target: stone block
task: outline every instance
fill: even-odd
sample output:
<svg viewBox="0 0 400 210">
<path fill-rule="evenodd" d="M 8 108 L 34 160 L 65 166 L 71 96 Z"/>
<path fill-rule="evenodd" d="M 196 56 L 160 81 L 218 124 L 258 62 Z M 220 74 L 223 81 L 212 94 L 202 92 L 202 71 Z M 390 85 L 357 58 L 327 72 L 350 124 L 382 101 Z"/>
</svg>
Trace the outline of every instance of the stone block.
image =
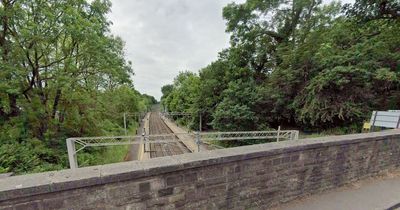
<svg viewBox="0 0 400 210">
<path fill-rule="evenodd" d="M 185 200 L 185 194 L 181 193 L 182 194 L 176 194 L 168 197 L 170 203 L 174 203 L 178 201 Z"/>
<path fill-rule="evenodd" d="M 178 185 L 183 184 L 183 175 L 179 174 L 177 175 L 170 175 L 165 178 L 166 187 L 167 186 L 174 186 Z"/>
<path fill-rule="evenodd" d="M 200 176 L 203 180 L 204 179 L 219 177 L 224 176 L 224 170 L 222 165 L 215 165 L 203 169 L 200 174 Z"/>
<path fill-rule="evenodd" d="M 150 191 L 150 182 L 143 182 L 145 183 L 140 183 L 139 186 L 139 192 L 141 193 L 145 193 Z"/>
<path fill-rule="evenodd" d="M 41 201 L 30 201 L 32 202 L 23 203 L 15 205 L 15 210 L 41 210 Z"/>
<path fill-rule="evenodd" d="M 161 197 L 171 195 L 173 194 L 174 188 L 172 187 L 167 188 L 158 190 L 158 196 Z"/>
<path fill-rule="evenodd" d="M 198 180 L 197 173 L 186 173 L 188 174 L 184 174 L 183 177 L 183 181 L 186 183 L 192 183 Z"/>
<path fill-rule="evenodd" d="M 0 210 L 13 210 L 13 206 L 11 205 L 8 205 L 4 206 L 0 206 Z"/>
<path fill-rule="evenodd" d="M 207 187 L 215 185 L 222 184 L 227 182 L 227 178 L 223 176 L 223 177 L 210 178 L 203 180 L 204 185 Z"/>
<path fill-rule="evenodd" d="M 157 198 L 151 199 L 146 202 L 146 207 L 149 208 L 166 208 L 164 207 L 170 204 L 168 198 L 166 197 L 160 197 L 162 198 Z"/>
</svg>

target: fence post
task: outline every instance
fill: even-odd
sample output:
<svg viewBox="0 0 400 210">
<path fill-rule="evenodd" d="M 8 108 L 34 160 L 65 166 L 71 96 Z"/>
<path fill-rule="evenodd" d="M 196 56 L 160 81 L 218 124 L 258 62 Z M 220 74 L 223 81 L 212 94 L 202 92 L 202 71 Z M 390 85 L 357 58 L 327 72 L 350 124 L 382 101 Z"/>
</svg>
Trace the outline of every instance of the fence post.
<svg viewBox="0 0 400 210">
<path fill-rule="evenodd" d="M 277 142 L 279 142 L 280 134 L 280 126 L 278 126 L 277 137 Z"/>
<path fill-rule="evenodd" d="M 74 169 L 78 168 L 77 158 L 76 155 L 75 143 L 72 138 L 71 140 L 70 138 L 68 139 L 66 139 L 67 149 L 68 153 L 68 157 L 69 161 L 70 169 Z"/>
<path fill-rule="evenodd" d="M 143 144 L 144 150 L 145 153 L 146 151 L 146 143 L 147 145 L 146 136 L 145 138 L 146 133 L 145 128 L 143 128 L 142 139 L 144 146 Z"/>
<path fill-rule="evenodd" d="M 198 148 L 198 152 L 200 152 L 200 142 L 201 144 L 200 136 L 200 132 L 197 132 L 195 133 L 196 137 L 196 143 Z"/>
<path fill-rule="evenodd" d="M 396 128 L 400 128 L 400 115 L 399 117 Z"/>
<path fill-rule="evenodd" d="M 126 118 L 126 114 L 124 111 L 123 116 L 124 124 L 124 128 L 125 136 L 127 136 L 127 129 Z"/>
<path fill-rule="evenodd" d="M 374 127 L 375 123 L 378 113 L 378 111 L 374 111 L 375 113 L 372 124 L 370 128 L 370 132 L 373 132 L 374 131 Z"/>
<path fill-rule="evenodd" d="M 200 110 L 199 119 L 199 132 L 203 131 L 202 130 L 202 114 Z"/>
<path fill-rule="evenodd" d="M 291 132 L 293 132 L 293 138 L 290 140 L 298 140 L 299 136 L 299 131 L 296 130 Z"/>
</svg>

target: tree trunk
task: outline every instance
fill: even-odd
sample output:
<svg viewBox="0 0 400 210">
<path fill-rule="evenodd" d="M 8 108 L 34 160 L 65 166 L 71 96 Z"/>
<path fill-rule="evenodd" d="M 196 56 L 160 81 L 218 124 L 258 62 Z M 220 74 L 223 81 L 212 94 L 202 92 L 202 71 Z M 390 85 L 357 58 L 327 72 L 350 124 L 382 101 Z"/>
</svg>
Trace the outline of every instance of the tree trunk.
<svg viewBox="0 0 400 210">
<path fill-rule="evenodd" d="M 59 101 L 61 97 L 61 89 L 57 89 L 56 94 L 53 105 L 52 115 L 52 119 L 55 119 L 56 115 L 59 102 Z"/>
</svg>

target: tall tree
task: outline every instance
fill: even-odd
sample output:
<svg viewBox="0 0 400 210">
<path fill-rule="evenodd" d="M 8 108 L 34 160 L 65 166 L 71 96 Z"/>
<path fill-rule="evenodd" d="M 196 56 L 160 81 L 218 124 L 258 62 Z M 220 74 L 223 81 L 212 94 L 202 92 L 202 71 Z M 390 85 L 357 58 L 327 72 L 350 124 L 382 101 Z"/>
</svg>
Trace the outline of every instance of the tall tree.
<svg viewBox="0 0 400 210">
<path fill-rule="evenodd" d="M 46 170 L 53 167 L 58 168 L 64 164 L 65 145 L 65 138 L 71 136 L 105 135 L 114 132 L 116 135 L 121 128 L 121 117 L 123 112 L 135 112 L 145 110 L 152 102 L 150 98 L 135 91 L 130 77 L 134 74 L 130 63 L 124 59 L 124 42 L 118 37 L 112 36 L 109 28 L 110 24 L 106 16 L 110 9 L 112 3 L 108 0 L 95 0 L 91 1 L 81 0 L 2 0 L 0 4 L 0 130 L 0 152 L 0 171 L 4 168 L 11 171 L 19 171 Z M 30 166 L 25 157 L 16 158 L 10 151 L 31 151 L 26 155 L 31 155 L 35 163 Z"/>
</svg>

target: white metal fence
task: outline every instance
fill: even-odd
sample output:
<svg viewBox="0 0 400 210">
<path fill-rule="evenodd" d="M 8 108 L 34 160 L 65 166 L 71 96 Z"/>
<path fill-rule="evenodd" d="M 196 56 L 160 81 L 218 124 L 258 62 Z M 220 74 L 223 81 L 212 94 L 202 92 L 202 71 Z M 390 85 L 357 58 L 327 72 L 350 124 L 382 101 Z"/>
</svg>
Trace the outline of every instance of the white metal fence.
<svg viewBox="0 0 400 210">
<path fill-rule="evenodd" d="M 229 141 L 234 140 L 238 141 L 243 140 L 249 140 L 276 139 L 276 141 L 293 140 L 297 140 L 299 135 L 298 130 L 279 130 L 275 131 L 254 131 L 232 132 L 206 132 L 184 133 L 180 133 L 156 135 L 117 136 L 99 137 L 86 137 L 70 138 L 66 139 L 68 154 L 70 169 L 78 168 L 77 153 L 87 147 L 115 146 L 120 145 L 144 144 L 149 143 L 159 143 L 164 144 L 175 143 L 181 139 L 192 139 L 199 146 L 197 151 L 200 151 L 200 144 L 212 141 Z M 146 152 L 146 147 L 144 147 L 144 152 Z"/>
</svg>

